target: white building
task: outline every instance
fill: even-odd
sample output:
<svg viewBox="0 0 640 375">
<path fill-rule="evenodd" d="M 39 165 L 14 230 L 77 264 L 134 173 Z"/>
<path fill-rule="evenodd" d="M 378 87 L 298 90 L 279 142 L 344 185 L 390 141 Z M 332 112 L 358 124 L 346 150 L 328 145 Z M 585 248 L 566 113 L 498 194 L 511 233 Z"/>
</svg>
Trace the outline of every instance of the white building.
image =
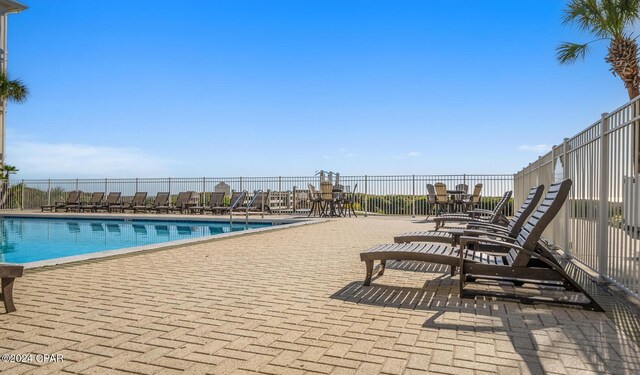
<svg viewBox="0 0 640 375">
<path fill-rule="evenodd" d="M 12 13 L 18 13 L 28 8 L 26 6 L 16 1 L 10 0 L 0 0 L 0 69 L 6 72 L 7 68 L 7 42 L 8 20 L 8 15 Z M 0 162 L 4 163 L 5 155 L 5 141 L 6 137 L 5 114 L 6 103 L 0 103 Z"/>
</svg>

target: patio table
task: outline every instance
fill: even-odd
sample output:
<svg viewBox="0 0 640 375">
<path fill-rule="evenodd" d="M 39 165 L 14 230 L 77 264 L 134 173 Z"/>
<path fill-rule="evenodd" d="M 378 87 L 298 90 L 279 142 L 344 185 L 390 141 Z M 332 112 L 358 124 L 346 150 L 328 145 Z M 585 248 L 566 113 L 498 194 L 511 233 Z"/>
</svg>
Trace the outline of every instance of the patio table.
<svg viewBox="0 0 640 375">
<path fill-rule="evenodd" d="M 462 208 L 461 210 L 457 209 L 454 211 L 459 212 L 465 212 L 465 210 L 464 199 L 470 196 L 466 191 L 460 190 L 446 190 L 447 194 L 451 195 L 450 196 L 449 199 L 451 207 L 455 207 L 456 205 Z"/>
</svg>

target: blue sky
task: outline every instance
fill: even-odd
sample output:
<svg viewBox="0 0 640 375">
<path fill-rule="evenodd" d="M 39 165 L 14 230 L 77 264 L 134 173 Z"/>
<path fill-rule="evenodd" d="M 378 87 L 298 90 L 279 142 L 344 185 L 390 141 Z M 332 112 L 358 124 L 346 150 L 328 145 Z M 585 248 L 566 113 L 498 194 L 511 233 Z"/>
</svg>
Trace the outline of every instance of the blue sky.
<svg viewBox="0 0 640 375">
<path fill-rule="evenodd" d="M 9 74 L 26 82 L 32 94 L 25 104 L 10 104 L 8 116 L 7 162 L 20 168 L 18 178 L 97 177 L 163 177 L 309 175 L 320 169 L 338 171 L 344 175 L 407 174 L 513 173 L 537 158 L 544 146 L 556 144 L 596 121 L 602 112 L 611 111 L 627 101 L 626 90 L 604 62 L 606 43 L 597 44 L 584 63 L 561 67 L 555 60 L 555 47 L 562 41 L 587 41 L 590 37 L 560 23 L 564 1 L 371 1 L 204 1 L 134 1 L 24 0 L 30 9 L 9 18 Z"/>
</svg>

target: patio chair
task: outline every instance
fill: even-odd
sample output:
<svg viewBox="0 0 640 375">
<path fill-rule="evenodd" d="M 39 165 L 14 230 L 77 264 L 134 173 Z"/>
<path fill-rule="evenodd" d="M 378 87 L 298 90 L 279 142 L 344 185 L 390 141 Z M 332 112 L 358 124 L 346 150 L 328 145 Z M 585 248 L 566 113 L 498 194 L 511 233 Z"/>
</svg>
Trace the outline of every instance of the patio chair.
<svg viewBox="0 0 640 375">
<path fill-rule="evenodd" d="M 22 265 L 4 263 L 0 263 L 1 292 L 0 297 L 3 301 L 6 313 L 10 313 L 16 311 L 15 305 L 13 301 L 13 287 L 14 281 L 16 277 L 22 277 L 24 268 Z"/>
<path fill-rule="evenodd" d="M 436 202 L 439 207 L 438 214 L 441 214 L 445 212 L 449 212 L 451 204 L 450 198 L 447 192 L 446 186 L 443 182 L 438 182 L 434 184 L 436 196 Z"/>
<path fill-rule="evenodd" d="M 88 203 L 86 204 L 82 204 L 77 207 L 77 210 L 81 212 L 88 211 L 86 210 L 93 212 L 97 212 L 97 209 L 102 206 L 102 202 L 104 198 L 104 192 L 94 192 L 91 197 Z"/>
<path fill-rule="evenodd" d="M 157 213 L 159 213 L 158 208 L 161 207 L 168 207 L 168 203 L 170 198 L 170 192 L 158 192 L 153 202 L 150 206 L 148 205 L 138 205 L 132 207 L 133 213 L 137 213 L 139 211 L 146 212 L 149 210 L 156 210 Z"/>
<path fill-rule="evenodd" d="M 309 194 L 308 198 L 310 203 L 311 203 L 311 207 L 308 216 L 309 218 L 313 214 L 315 217 L 317 213 L 318 214 L 322 215 L 324 211 L 322 196 L 321 195 L 312 184 L 308 184 Z"/>
<path fill-rule="evenodd" d="M 510 199 L 513 191 L 507 191 L 498 202 L 492 211 L 479 209 L 468 211 L 467 213 L 447 214 L 441 215 L 434 218 L 437 230 L 446 223 L 453 223 L 451 222 L 463 223 L 472 221 L 476 221 L 489 223 L 508 222 L 502 213 L 503 208 Z"/>
<path fill-rule="evenodd" d="M 211 211 L 213 212 L 212 208 L 217 207 L 221 207 L 224 201 L 225 192 L 213 192 L 212 191 L 208 207 L 204 205 L 200 206 L 193 206 L 188 208 L 190 213 L 198 212 L 203 215 L 205 211 Z"/>
<path fill-rule="evenodd" d="M 60 209 L 65 208 L 69 205 L 75 205 L 79 204 L 82 191 L 72 191 L 68 193 L 65 202 L 56 202 L 52 205 L 45 205 L 41 206 L 41 212 L 47 210 L 51 212 L 56 212 Z"/>
<path fill-rule="evenodd" d="M 460 205 L 464 203 L 464 199 L 468 196 L 468 192 L 469 186 L 466 184 L 458 184 L 455 186 L 455 190 L 459 192 L 461 192 L 454 195 L 454 203 L 458 205 Z M 464 211 L 465 206 L 463 205 L 462 207 Z"/>
<path fill-rule="evenodd" d="M 342 204 L 341 206 L 342 216 L 346 216 L 347 213 L 350 218 L 352 213 L 356 218 L 357 216 L 355 211 L 356 195 L 358 184 L 356 183 L 352 191 L 344 194 Z"/>
<path fill-rule="evenodd" d="M 486 238 L 465 236 L 461 237 L 459 247 L 428 243 L 410 243 L 379 245 L 360 254 L 361 260 L 365 262 L 367 272 L 364 285 L 370 285 L 374 267 L 373 262 L 379 259 L 380 265 L 379 277 L 383 275 L 387 260 L 411 260 L 450 265 L 453 276 L 456 267 L 460 267 L 460 297 L 483 295 L 495 296 L 505 298 L 515 298 L 526 303 L 541 302 L 577 305 L 589 310 L 604 311 L 597 302 L 574 280 L 565 272 L 563 268 L 548 251 L 538 249 L 538 244 L 543 232 L 551 221 L 557 214 L 567 198 L 571 187 L 571 179 L 551 185 L 542 203 L 522 227 L 514 242 L 509 242 Z M 478 280 L 508 281 L 519 287 L 526 283 L 562 288 L 574 292 L 579 292 L 587 298 L 589 302 L 581 302 L 571 298 L 558 298 L 543 296 L 525 296 L 511 293 L 497 292 L 486 290 L 470 292 L 465 291 L 465 285 Z M 476 244 L 483 243 L 509 248 L 507 253 L 497 255 L 467 248 L 472 243 Z M 549 290 L 541 288 L 541 294 Z"/>
<path fill-rule="evenodd" d="M 144 205 L 147 195 L 147 192 L 136 192 L 130 202 L 125 204 L 126 203 L 115 204 L 108 207 L 108 212 L 117 212 L 119 211 L 124 213 L 126 209 L 127 210 L 134 210 L 134 207 L 140 206 Z"/>
<path fill-rule="evenodd" d="M 463 204 L 465 205 L 465 209 L 466 211 L 470 211 L 476 209 L 480 202 L 481 196 L 480 194 L 482 189 L 483 185 L 482 183 L 477 183 L 474 187 L 473 193 L 465 199 L 464 198 Z"/>
<path fill-rule="evenodd" d="M 110 192 L 107 196 L 106 200 L 105 201 L 101 206 L 96 209 L 100 210 L 104 210 L 108 212 L 110 212 L 111 207 L 114 206 L 118 205 L 120 200 L 121 194 L 121 192 Z"/>
<path fill-rule="evenodd" d="M 430 184 L 426 184 L 427 194 L 427 198 L 426 205 L 427 215 L 426 220 L 430 217 L 432 213 L 434 208 L 438 207 L 437 198 L 437 197 L 434 185 Z"/>
<path fill-rule="evenodd" d="M 540 200 L 544 192 L 544 186 L 540 185 L 530 189 L 529 194 L 519 209 L 510 221 L 505 225 L 501 225 L 472 221 L 467 223 L 467 228 L 433 231 L 423 231 L 407 232 L 399 235 L 394 238 L 394 242 L 398 243 L 415 242 L 437 242 L 446 243 L 452 245 L 458 245 L 459 239 L 462 235 L 483 234 L 482 232 L 488 234 L 495 233 L 502 236 L 506 235 L 514 238 L 520 232 L 522 226 L 536 207 Z"/>
</svg>

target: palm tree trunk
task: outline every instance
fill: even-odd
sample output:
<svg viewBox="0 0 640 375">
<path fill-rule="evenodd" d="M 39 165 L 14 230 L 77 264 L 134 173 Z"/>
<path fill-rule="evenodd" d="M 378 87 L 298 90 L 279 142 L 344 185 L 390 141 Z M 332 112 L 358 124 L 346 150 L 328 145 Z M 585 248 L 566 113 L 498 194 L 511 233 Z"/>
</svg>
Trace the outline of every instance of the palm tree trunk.
<svg viewBox="0 0 640 375">
<path fill-rule="evenodd" d="M 8 180 L 0 179 L 0 208 L 4 208 L 5 203 L 6 203 L 9 192 L 9 185 Z"/>
<path fill-rule="evenodd" d="M 638 58 L 638 46 L 635 39 L 627 38 L 614 38 L 610 43 L 608 52 L 605 61 L 611 65 L 610 69 L 614 76 L 619 76 L 623 82 L 628 92 L 629 99 L 632 100 L 640 95 L 640 72 Z M 637 151 L 640 144 L 640 123 L 633 123 L 631 130 L 631 136 L 632 166 L 634 174 L 640 173 L 640 157 Z M 635 108 L 632 105 L 632 119 L 636 114 Z"/>
</svg>

